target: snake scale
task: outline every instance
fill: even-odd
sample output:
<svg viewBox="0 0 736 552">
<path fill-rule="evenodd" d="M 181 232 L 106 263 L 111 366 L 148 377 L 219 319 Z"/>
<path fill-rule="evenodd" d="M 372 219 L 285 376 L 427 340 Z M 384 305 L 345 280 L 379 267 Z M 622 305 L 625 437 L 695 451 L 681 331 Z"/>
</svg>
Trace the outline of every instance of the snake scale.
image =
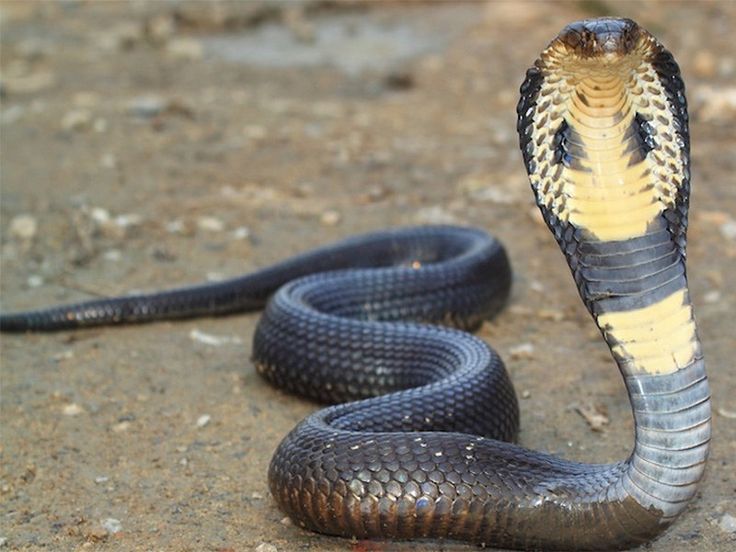
<svg viewBox="0 0 736 552">
<path fill-rule="evenodd" d="M 635 420 L 635 445 L 627 460 L 601 465 L 583 464 L 513 445 L 519 422 L 518 407 L 510 379 L 497 353 L 469 333 L 502 306 L 510 289 L 511 270 L 504 248 L 484 231 L 457 227 L 402 228 L 351 238 L 232 280 L 143 295 L 112 298 L 0 317 L 2 331 L 42 331 L 266 309 L 254 336 L 253 359 L 262 376 L 284 389 L 333 404 L 304 419 L 279 445 L 267 475 L 275 502 L 300 526 L 319 532 L 347 537 L 398 539 L 441 538 L 516 549 L 621 549 L 644 543 L 661 533 L 686 508 L 703 474 L 710 442 L 710 394 L 687 286 L 685 263 L 690 171 L 688 118 L 683 84 L 674 57 L 650 34 L 629 19 L 603 18 L 571 23 L 550 43 L 526 74 L 517 111 L 521 152 L 537 202 L 568 263 L 582 298 L 607 343 L 625 381 Z"/>
</svg>

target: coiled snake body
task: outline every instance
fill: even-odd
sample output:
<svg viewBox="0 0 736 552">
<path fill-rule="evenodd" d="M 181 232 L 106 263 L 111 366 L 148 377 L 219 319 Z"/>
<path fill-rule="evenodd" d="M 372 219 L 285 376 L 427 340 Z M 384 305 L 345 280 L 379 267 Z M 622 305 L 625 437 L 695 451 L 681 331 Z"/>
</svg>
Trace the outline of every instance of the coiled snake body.
<svg viewBox="0 0 736 552">
<path fill-rule="evenodd" d="M 2 331 L 38 331 L 239 311 L 262 307 L 271 298 L 255 335 L 253 355 L 258 372 L 281 387 L 322 401 L 347 402 L 318 411 L 299 424 L 282 442 L 270 463 L 269 482 L 276 503 L 300 525 L 323 533 L 364 538 L 446 538 L 520 549 L 606 549 L 632 547 L 658 535 L 685 508 L 703 474 L 710 438 L 709 390 L 687 287 L 685 253 L 689 181 L 689 135 L 684 89 L 674 58 L 648 33 L 626 18 L 577 21 L 564 29 L 526 74 L 518 107 L 518 128 L 522 153 L 536 199 L 570 266 L 581 295 L 610 348 L 626 383 L 636 423 L 636 445 L 627 461 L 590 466 L 511 445 L 519 424 L 516 398 L 502 362 L 488 346 L 468 333 L 426 322 L 472 329 L 502 305 L 510 287 L 510 268 L 502 245 L 480 230 L 451 227 L 403 229 L 357 237 L 294 258 L 273 267 L 229 281 L 146 295 L 108 299 L 0 317 Z"/>
</svg>

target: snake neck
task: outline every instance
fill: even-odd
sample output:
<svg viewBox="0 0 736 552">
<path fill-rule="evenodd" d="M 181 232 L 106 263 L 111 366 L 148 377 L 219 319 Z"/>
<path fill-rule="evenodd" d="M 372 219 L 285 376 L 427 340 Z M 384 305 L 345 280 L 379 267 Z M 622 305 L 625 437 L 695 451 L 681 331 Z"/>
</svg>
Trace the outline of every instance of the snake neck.
<svg viewBox="0 0 736 552">
<path fill-rule="evenodd" d="M 636 429 L 636 443 L 626 469 L 615 486 L 661 522 L 673 520 L 693 494 L 703 472 L 710 438 L 710 401 L 702 354 L 687 285 L 685 262 L 686 231 L 690 185 L 688 120 L 683 84 L 672 56 L 651 35 L 625 21 L 618 23 L 621 36 L 631 30 L 631 35 L 613 44 L 603 32 L 591 40 L 588 21 L 567 29 L 547 48 L 527 74 L 517 112 L 521 148 L 532 188 L 543 216 L 566 257 L 583 300 L 604 337 L 625 380 L 632 405 Z"/>
</svg>

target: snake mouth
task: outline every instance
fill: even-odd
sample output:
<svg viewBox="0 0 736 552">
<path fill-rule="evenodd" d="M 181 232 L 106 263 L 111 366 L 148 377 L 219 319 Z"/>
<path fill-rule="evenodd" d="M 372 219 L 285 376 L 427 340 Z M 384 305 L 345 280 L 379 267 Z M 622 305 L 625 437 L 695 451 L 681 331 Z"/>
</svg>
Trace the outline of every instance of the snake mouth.
<svg viewBox="0 0 736 552">
<path fill-rule="evenodd" d="M 633 20 L 622 18 L 600 18 L 574 22 L 563 29 L 555 41 L 562 45 L 570 52 L 583 59 L 589 59 L 594 58 L 597 63 L 604 62 L 614 62 L 619 58 L 635 51 L 644 32 Z"/>
</svg>

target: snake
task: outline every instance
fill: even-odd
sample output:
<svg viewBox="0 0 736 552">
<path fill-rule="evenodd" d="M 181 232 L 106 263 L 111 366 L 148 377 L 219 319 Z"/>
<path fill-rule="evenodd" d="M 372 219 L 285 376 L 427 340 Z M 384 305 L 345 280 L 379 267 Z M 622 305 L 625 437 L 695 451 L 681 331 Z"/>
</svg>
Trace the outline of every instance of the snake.
<svg viewBox="0 0 736 552">
<path fill-rule="evenodd" d="M 274 501 L 298 526 L 321 533 L 363 539 L 446 539 L 514 549 L 581 550 L 633 548 L 658 536 L 684 511 L 704 474 L 711 434 L 710 393 L 686 276 L 686 238 L 690 177 L 688 114 L 683 82 L 672 54 L 647 31 L 628 18 L 597 18 L 570 23 L 552 40 L 525 74 L 517 109 L 520 150 L 536 202 L 570 268 L 582 300 L 599 329 L 624 380 L 635 424 L 635 442 L 627 459 L 605 464 L 586 464 L 516 445 L 520 410 L 510 377 L 496 351 L 471 333 L 506 304 L 513 276 L 505 247 L 483 230 L 459 226 L 400 227 L 345 239 L 234 279 L 144 294 L 109 298 L 0 316 L 2 332 L 48 331 L 265 309 L 253 337 L 253 364 L 261 375 L 280 388 L 328 404 L 299 423 L 277 447 L 267 476 Z"/>
</svg>

